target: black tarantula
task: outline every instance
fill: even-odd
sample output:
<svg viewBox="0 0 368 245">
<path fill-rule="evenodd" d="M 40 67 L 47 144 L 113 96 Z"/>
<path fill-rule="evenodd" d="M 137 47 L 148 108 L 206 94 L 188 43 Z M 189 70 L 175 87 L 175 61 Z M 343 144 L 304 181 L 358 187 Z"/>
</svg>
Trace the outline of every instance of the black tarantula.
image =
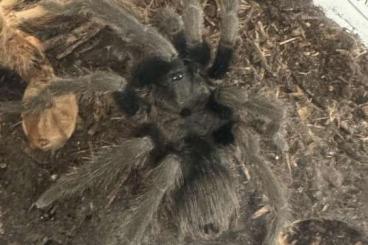
<svg viewBox="0 0 368 245">
<path fill-rule="evenodd" d="M 247 163 L 260 181 L 273 208 L 270 212 L 273 214 L 264 244 L 276 244 L 276 237 L 287 219 L 287 210 L 285 196 L 279 183 L 259 153 L 258 133 L 275 140 L 281 137 L 278 133 L 284 112 L 277 106 L 260 97 L 248 95 L 243 89 L 236 87 L 218 87 L 213 81 L 224 77 L 229 70 L 235 54 L 234 50 L 238 36 L 239 22 L 237 14 L 239 6 L 238 0 L 220 0 L 221 14 L 221 34 L 219 43 L 212 63 L 210 46 L 202 37 L 203 13 L 199 0 L 185 0 L 182 17 L 167 7 L 154 17 L 154 27 L 144 25 L 113 1 L 107 0 L 80 0 L 66 4 L 60 4 L 56 1 L 44 1 L 43 8 L 52 13 L 61 13 L 66 16 L 82 15 L 113 30 L 126 43 L 144 54 L 132 72 L 132 79 L 121 88 L 122 77 L 112 72 L 97 72 L 75 79 L 58 79 L 28 103 L 20 105 L 22 112 L 30 113 L 45 110 L 53 96 L 71 92 L 84 92 L 90 90 L 112 90 L 115 101 L 121 110 L 136 126 L 135 137 L 121 140 L 119 144 L 101 149 L 92 160 L 58 179 L 34 204 L 39 208 L 44 208 L 61 199 L 81 192 L 88 188 L 107 188 L 125 183 L 134 170 L 142 171 L 144 178 L 139 180 L 139 191 L 128 200 L 129 207 L 111 222 L 111 234 L 103 238 L 103 244 L 140 244 L 153 224 L 160 224 L 158 214 L 164 211 L 178 234 L 176 244 L 185 240 L 207 240 L 219 236 L 230 229 L 237 220 L 239 212 L 239 198 L 237 189 L 240 184 L 237 172 L 241 164 Z"/>
</svg>

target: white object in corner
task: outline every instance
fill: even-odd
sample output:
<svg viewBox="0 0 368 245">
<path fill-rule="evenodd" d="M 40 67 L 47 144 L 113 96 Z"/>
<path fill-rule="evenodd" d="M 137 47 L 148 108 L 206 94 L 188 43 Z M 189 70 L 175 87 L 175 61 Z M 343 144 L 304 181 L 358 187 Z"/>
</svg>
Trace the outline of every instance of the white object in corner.
<svg viewBox="0 0 368 245">
<path fill-rule="evenodd" d="M 314 0 L 314 4 L 321 7 L 325 13 L 327 17 L 333 19 L 336 23 L 345 28 L 357 34 L 362 40 L 365 44 L 366 47 L 368 47 L 368 0 Z"/>
</svg>

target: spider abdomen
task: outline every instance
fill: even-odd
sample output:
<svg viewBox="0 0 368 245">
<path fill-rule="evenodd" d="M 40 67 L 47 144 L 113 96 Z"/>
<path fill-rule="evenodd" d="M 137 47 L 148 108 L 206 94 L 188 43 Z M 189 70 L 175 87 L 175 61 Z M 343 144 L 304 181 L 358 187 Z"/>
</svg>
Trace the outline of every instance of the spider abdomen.
<svg viewBox="0 0 368 245">
<path fill-rule="evenodd" d="M 223 232 L 229 229 L 232 219 L 237 212 L 238 208 L 238 200 L 234 185 L 234 179 L 226 161 L 213 143 L 198 136 L 195 135 L 185 138 L 185 146 L 181 153 L 184 160 L 182 163 L 183 185 L 176 194 L 175 199 L 178 212 L 178 221 L 181 231 L 189 234 L 193 237 L 212 238 L 218 236 Z"/>
</svg>

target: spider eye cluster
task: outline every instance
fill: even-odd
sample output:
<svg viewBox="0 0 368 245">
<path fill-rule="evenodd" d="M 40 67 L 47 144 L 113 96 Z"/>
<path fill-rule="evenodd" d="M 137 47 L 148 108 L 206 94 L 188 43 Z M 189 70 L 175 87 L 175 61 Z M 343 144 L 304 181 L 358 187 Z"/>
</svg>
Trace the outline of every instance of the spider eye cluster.
<svg viewBox="0 0 368 245">
<path fill-rule="evenodd" d="M 182 72 L 177 72 L 171 75 L 171 80 L 174 81 L 178 81 L 183 79 L 184 77 L 184 73 Z"/>
</svg>

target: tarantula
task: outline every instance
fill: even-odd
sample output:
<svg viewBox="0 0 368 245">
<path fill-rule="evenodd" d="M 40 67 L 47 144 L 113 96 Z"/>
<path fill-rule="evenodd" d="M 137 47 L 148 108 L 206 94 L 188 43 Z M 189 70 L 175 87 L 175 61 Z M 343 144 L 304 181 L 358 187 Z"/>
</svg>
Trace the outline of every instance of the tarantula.
<svg viewBox="0 0 368 245">
<path fill-rule="evenodd" d="M 220 0 L 221 14 L 221 35 L 219 44 L 212 63 L 210 45 L 202 38 L 203 14 L 199 0 L 185 0 L 182 17 L 169 8 L 161 10 L 154 18 L 154 27 L 144 25 L 113 1 L 105 0 L 80 0 L 64 4 L 54 1 L 45 1 L 41 8 L 49 14 L 36 20 L 40 23 L 49 23 L 52 15 L 74 16 L 80 15 L 111 29 L 130 47 L 143 53 L 132 72 L 132 77 L 127 84 L 121 76 L 109 71 L 97 72 L 79 78 L 60 78 L 52 76 L 53 82 L 23 103 L 11 107 L 3 104 L 3 110 L 14 111 L 22 110 L 23 115 L 42 113 L 55 103 L 54 98 L 59 96 L 97 91 L 113 91 L 113 98 L 123 114 L 135 123 L 135 137 L 121 140 L 119 144 L 101 149 L 92 160 L 58 179 L 34 204 L 39 208 L 44 208 L 56 201 L 81 192 L 88 188 L 110 188 L 118 183 L 124 184 L 133 172 L 138 170 L 143 172 L 139 190 L 129 201 L 130 207 L 112 222 L 110 229 L 116 233 L 103 237 L 104 244 L 139 244 L 151 225 L 158 222 L 157 213 L 165 211 L 176 228 L 178 236 L 204 240 L 219 236 L 230 228 L 237 221 L 239 211 L 238 180 L 232 159 L 237 159 L 239 164 L 248 163 L 259 178 L 272 205 L 274 215 L 264 244 L 274 244 L 279 231 L 287 219 L 287 208 L 285 196 L 279 183 L 259 153 L 258 133 L 276 140 L 278 131 L 283 118 L 283 111 L 277 106 L 258 96 L 252 96 L 242 89 L 235 87 L 218 87 L 211 80 L 223 78 L 230 69 L 234 57 L 239 25 L 237 13 L 239 5 L 237 0 Z M 76 119 L 65 123 L 73 132 Z M 18 70 L 15 64 L 12 69 Z M 79 110 L 74 110 L 73 115 Z"/>
</svg>

